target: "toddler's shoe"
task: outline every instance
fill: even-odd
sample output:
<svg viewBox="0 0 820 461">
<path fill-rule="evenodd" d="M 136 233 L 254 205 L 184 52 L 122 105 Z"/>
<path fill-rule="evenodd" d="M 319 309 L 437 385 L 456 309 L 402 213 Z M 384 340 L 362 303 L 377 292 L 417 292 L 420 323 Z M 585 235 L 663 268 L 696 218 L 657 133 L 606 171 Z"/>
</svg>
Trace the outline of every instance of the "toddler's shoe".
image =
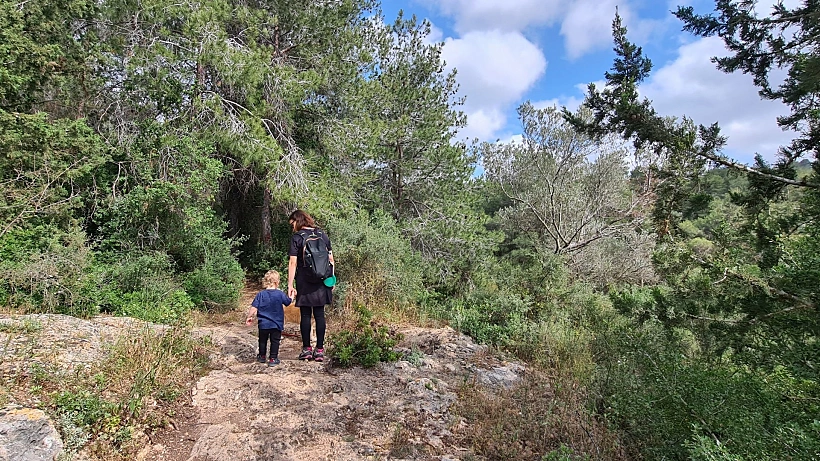
<svg viewBox="0 0 820 461">
<path fill-rule="evenodd" d="M 265 363 L 266 361 L 266 359 L 264 355 L 257 355 L 256 357 L 256 361 L 259 363 Z"/>
<path fill-rule="evenodd" d="M 276 358 L 272 358 L 268 361 L 267 365 L 268 367 L 272 367 L 276 366 L 280 364 L 280 359 Z"/>
</svg>

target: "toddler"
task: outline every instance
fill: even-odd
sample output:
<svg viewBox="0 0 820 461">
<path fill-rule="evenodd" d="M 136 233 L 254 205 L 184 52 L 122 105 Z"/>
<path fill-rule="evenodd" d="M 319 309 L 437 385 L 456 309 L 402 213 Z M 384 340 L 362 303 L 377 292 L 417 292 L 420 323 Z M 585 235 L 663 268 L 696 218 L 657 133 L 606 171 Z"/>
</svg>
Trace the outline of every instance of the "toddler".
<svg viewBox="0 0 820 461">
<path fill-rule="evenodd" d="M 263 276 L 262 283 L 264 289 L 257 294 L 248 311 L 246 325 L 251 325 L 255 316 L 258 320 L 258 347 L 257 362 L 265 363 L 268 339 L 270 339 L 270 351 L 267 361 L 269 367 L 277 366 L 280 362 L 278 355 L 282 332 L 284 325 L 284 306 L 291 304 L 292 300 L 282 291 L 278 289 L 280 282 L 280 274 L 274 270 L 270 270 Z"/>
</svg>

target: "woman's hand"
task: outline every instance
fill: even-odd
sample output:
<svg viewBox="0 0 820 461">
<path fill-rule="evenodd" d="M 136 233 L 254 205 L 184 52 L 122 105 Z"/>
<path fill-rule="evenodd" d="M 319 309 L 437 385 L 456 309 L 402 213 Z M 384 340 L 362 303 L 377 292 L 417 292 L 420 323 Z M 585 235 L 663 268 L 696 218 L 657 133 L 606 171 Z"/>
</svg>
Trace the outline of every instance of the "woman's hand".
<svg viewBox="0 0 820 461">
<path fill-rule="evenodd" d="M 293 287 L 289 287 L 288 290 L 288 297 L 294 300 L 295 300 L 297 294 L 297 290 Z"/>
</svg>

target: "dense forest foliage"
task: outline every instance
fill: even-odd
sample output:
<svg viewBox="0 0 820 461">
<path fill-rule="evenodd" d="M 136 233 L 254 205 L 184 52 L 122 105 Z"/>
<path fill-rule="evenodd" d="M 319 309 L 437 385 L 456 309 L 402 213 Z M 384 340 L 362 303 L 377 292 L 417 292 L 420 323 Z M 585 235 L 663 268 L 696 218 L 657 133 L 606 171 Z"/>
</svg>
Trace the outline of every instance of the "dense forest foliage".
<svg viewBox="0 0 820 461">
<path fill-rule="evenodd" d="M 105 312 L 173 324 L 191 311 L 234 308 L 245 280 L 271 268 L 286 270 L 289 212 L 307 209 L 332 236 L 340 280 L 333 309 L 341 317 L 363 306 L 383 318 L 440 319 L 480 341 L 515 354 L 582 396 L 582 410 L 607 424 L 618 437 L 619 449 L 596 449 L 551 437 L 538 454 L 546 459 L 606 458 L 619 450 L 634 459 L 816 459 L 820 450 L 820 164 L 817 153 L 820 131 L 820 2 L 805 0 L 799 8 L 758 11 L 754 1 L 717 0 L 714 14 L 700 15 L 687 6 L 675 13 L 692 34 L 721 36 L 732 54 L 715 62 L 722 71 L 751 73 L 762 97 L 783 101 L 792 111 L 778 123 L 798 134 L 772 164 L 761 157 L 750 167 L 723 157 L 720 128 L 661 116 L 636 91 L 652 67 L 616 16 L 613 25 L 616 58 L 603 89 L 591 85 L 584 105 L 576 111 L 520 106 L 521 143 L 456 143 L 465 121 L 454 73 L 445 72 L 440 44 L 429 43 L 430 24 L 410 17 L 384 18 L 375 0 L 169 2 L 165 0 L 0 0 L 0 305 L 23 312 L 53 312 L 85 317 Z"/>
</svg>

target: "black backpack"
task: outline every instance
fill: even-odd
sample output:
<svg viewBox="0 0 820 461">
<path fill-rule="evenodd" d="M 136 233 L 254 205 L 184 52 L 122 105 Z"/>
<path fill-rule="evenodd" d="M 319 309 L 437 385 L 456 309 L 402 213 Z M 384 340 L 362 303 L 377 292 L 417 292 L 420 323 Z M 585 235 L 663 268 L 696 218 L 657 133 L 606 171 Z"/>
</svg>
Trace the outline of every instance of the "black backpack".
<svg viewBox="0 0 820 461">
<path fill-rule="evenodd" d="M 333 268 L 330 262 L 329 252 L 324 239 L 324 235 L 322 230 L 314 229 L 309 231 L 305 230 L 299 232 L 303 239 L 302 248 L 303 263 L 308 273 L 312 275 L 317 281 L 323 281 L 327 278 L 333 276 Z"/>
</svg>

